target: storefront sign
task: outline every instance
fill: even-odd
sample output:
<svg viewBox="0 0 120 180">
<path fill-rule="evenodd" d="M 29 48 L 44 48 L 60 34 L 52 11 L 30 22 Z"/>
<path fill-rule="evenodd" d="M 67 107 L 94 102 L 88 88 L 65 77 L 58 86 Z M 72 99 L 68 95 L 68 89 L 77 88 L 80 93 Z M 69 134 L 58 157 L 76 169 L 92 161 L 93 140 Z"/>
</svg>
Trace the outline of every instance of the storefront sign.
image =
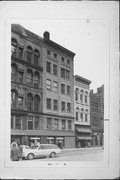
<svg viewBox="0 0 120 180">
<path fill-rule="evenodd" d="M 11 132 L 11 135 L 26 135 L 26 133 L 18 132 Z"/>
</svg>

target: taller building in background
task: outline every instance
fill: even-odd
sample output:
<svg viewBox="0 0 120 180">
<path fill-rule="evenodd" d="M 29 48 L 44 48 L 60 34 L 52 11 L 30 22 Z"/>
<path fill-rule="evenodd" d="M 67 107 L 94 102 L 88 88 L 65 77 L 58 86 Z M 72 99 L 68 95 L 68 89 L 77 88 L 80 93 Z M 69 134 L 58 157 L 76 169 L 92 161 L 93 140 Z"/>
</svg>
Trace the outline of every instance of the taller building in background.
<svg viewBox="0 0 120 180">
<path fill-rule="evenodd" d="M 90 95 L 90 113 L 91 127 L 92 133 L 93 131 L 92 138 L 92 145 L 95 146 L 102 146 L 104 141 L 104 85 L 100 86 L 102 87 L 97 88 L 97 93 L 94 93 L 93 90 L 91 90 Z"/>
<path fill-rule="evenodd" d="M 49 143 L 54 143 L 56 144 L 61 143 L 65 147 L 69 148 L 71 147 L 75 147 L 74 115 L 74 83 L 73 68 L 74 58 L 75 54 L 67 49 L 54 42 L 50 40 L 50 36 L 49 32 L 45 32 L 42 38 L 19 25 L 14 24 L 12 25 L 11 50 L 11 67 L 12 71 L 11 80 L 11 141 L 16 140 L 21 144 L 26 144 L 30 145 L 32 142 Z"/>
<path fill-rule="evenodd" d="M 90 128 L 90 85 L 91 81 L 80 76 L 76 75 L 74 77 L 74 105 L 75 125 L 76 143 L 76 147 L 86 147 L 90 146 L 92 138 L 92 132 Z"/>
</svg>

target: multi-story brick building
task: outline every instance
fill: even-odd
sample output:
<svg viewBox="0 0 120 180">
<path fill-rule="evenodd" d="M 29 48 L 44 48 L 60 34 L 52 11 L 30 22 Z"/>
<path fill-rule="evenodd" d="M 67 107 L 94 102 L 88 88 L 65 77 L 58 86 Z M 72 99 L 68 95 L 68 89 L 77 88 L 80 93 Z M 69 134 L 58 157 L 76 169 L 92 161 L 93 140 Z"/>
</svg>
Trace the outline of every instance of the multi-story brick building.
<svg viewBox="0 0 120 180">
<path fill-rule="evenodd" d="M 75 115 L 74 113 L 75 119 L 75 124 L 76 142 L 76 147 L 85 147 L 89 145 L 90 145 L 92 137 L 91 136 L 92 130 L 91 132 L 90 125 L 90 85 L 91 81 L 80 76 L 76 75 L 74 77 L 74 109 Z"/>
<path fill-rule="evenodd" d="M 101 146 L 103 145 L 103 141 L 104 125 L 104 86 L 102 85 L 101 87 L 97 88 L 97 93 L 94 93 L 92 89 L 90 92 L 90 113 L 91 129 L 93 133 L 92 136 L 92 145 L 95 146 Z"/>
<path fill-rule="evenodd" d="M 40 37 L 19 25 L 14 24 L 12 27 L 11 50 L 11 67 L 12 71 L 11 80 L 11 140 L 15 139 L 23 144 L 30 144 L 33 140 L 37 140 L 43 143 L 58 143 L 58 140 L 62 142 L 64 147 L 75 147 L 74 117 L 74 88 L 73 67 L 73 63 L 74 53 L 50 40 L 49 33 L 45 31 L 43 39 Z"/>
</svg>

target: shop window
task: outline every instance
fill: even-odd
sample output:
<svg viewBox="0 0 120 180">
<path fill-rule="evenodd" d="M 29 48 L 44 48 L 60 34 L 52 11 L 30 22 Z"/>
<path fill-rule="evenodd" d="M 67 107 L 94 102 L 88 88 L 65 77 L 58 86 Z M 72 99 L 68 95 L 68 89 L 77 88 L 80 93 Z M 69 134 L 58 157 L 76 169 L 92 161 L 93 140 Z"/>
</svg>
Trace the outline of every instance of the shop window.
<svg viewBox="0 0 120 180">
<path fill-rule="evenodd" d="M 23 59 L 23 48 L 21 47 L 19 47 L 19 59 Z"/>
<path fill-rule="evenodd" d="M 28 69 L 27 72 L 27 84 L 31 86 L 33 82 L 33 75 L 32 70 Z"/>
<path fill-rule="evenodd" d="M 57 75 L 57 65 L 53 64 L 53 74 L 56 75 Z"/>
<path fill-rule="evenodd" d="M 19 108 L 23 108 L 23 97 L 18 97 L 18 104 Z"/>
<path fill-rule="evenodd" d="M 66 128 L 66 122 L 63 118 L 62 120 L 62 130 L 65 130 Z"/>
<path fill-rule="evenodd" d="M 38 95 L 35 95 L 34 100 L 34 109 L 35 111 L 39 111 L 40 99 Z"/>
<path fill-rule="evenodd" d="M 35 123 L 34 127 L 35 125 L 35 130 L 36 130 L 40 129 L 40 125 L 39 116 L 35 116 Z"/>
<path fill-rule="evenodd" d="M 58 109 L 58 102 L 59 101 L 55 100 L 53 102 L 53 108 L 56 112 Z"/>
<path fill-rule="evenodd" d="M 52 119 L 51 118 L 47 118 L 47 129 L 52 129 Z"/>
<path fill-rule="evenodd" d="M 37 65 L 39 64 L 39 57 L 40 55 L 38 50 L 35 50 L 34 53 L 34 64 Z"/>
<path fill-rule="evenodd" d="M 68 130 L 71 130 L 72 128 L 72 121 L 70 120 L 68 120 Z"/>
<path fill-rule="evenodd" d="M 34 87 L 37 88 L 39 87 L 39 78 L 40 80 L 39 74 L 40 73 L 36 72 L 34 74 Z"/>
<path fill-rule="evenodd" d="M 17 66 L 18 65 L 12 64 L 11 69 L 12 73 L 11 71 L 11 79 L 13 82 L 17 82 L 18 71 Z"/>
<path fill-rule="evenodd" d="M 11 93 L 11 106 L 14 108 L 18 107 L 17 106 L 18 98 L 18 94 L 16 90 L 12 90 Z"/>
<path fill-rule="evenodd" d="M 67 103 L 67 112 L 69 112 L 70 114 L 71 110 L 71 103 Z"/>
<path fill-rule="evenodd" d="M 28 116 L 28 130 L 33 130 L 33 116 Z"/>
<path fill-rule="evenodd" d="M 61 94 L 65 94 L 65 84 L 61 84 Z"/>
<path fill-rule="evenodd" d="M 59 120 L 58 119 L 54 119 L 54 129 L 57 130 L 59 129 Z"/>
<path fill-rule="evenodd" d="M 70 87 L 71 86 L 67 85 L 67 95 L 70 96 Z"/>
<path fill-rule="evenodd" d="M 33 98 L 32 94 L 29 93 L 27 96 L 27 109 L 29 110 L 33 110 Z"/>
<path fill-rule="evenodd" d="M 21 129 L 21 116 L 16 116 L 15 123 L 15 129 L 19 129 L 17 130 Z"/>
<path fill-rule="evenodd" d="M 53 91 L 56 92 L 58 91 L 58 83 L 54 81 L 53 84 Z"/>
<path fill-rule="evenodd" d="M 13 38 L 12 37 L 11 44 L 11 55 L 14 57 L 16 57 L 17 53 L 17 41 Z"/>
<path fill-rule="evenodd" d="M 47 98 L 47 109 L 51 109 L 51 99 L 49 98 Z"/>
<path fill-rule="evenodd" d="M 65 102 L 62 101 L 61 104 L 61 111 L 64 112 L 65 110 Z"/>
<path fill-rule="evenodd" d="M 18 75 L 18 79 L 19 83 L 23 83 L 23 72 L 19 71 Z"/>
<path fill-rule="evenodd" d="M 46 82 L 47 90 L 51 90 L 51 80 L 47 79 Z"/>
<path fill-rule="evenodd" d="M 50 62 L 46 62 L 46 71 L 49 73 L 51 73 L 51 63 Z"/>
<path fill-rule="evenodd" d="M 31 47 L 29 45 L 27 48 L 27 62 L 31 63 L 32 59 L 32 52 L 33 52 Z"/>
</svg>

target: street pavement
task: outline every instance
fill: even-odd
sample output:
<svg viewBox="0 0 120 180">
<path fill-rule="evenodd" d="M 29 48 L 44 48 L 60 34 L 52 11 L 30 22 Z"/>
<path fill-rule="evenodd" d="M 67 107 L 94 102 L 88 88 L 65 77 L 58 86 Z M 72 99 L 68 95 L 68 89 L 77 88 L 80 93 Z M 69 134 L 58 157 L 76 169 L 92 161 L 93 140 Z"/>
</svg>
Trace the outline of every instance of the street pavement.
<svg viewBox="0 0 120 180">
<path fill-rule="evenodd" d="M 83 148 L 67 149 L 63 149 L 61 154 L 58 155 L 54 158 L 44 158 L 34 159 L 34 161 L 102 161 L 104 157 L 103 158 L 104 154 L 104 150 L 100 147 L 96 147 L 98 148 Z"/>
</svg>

